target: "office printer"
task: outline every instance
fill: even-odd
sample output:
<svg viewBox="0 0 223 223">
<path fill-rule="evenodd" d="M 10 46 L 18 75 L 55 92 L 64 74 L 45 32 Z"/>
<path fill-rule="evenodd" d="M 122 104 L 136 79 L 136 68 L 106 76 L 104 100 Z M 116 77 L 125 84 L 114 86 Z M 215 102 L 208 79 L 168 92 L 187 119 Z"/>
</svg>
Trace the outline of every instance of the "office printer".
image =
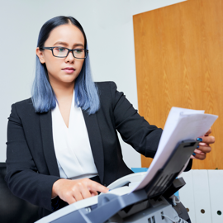
<svg viewBox="0 0 223 223">
<path fill-rule="evenodd" d="M 192 140 L 186 140 L 177 145 L 161 169 L 158 170 L 150 182 L 144 187 L 138 190 L 133 190 L 140 181 L 144 179 L 146 173 L 139 173 L 131 174 L 119 179 L 108 186 L 110 190 L 108 193 L 88 198 L 67 206 L 39 220 L 35 223 L 44 223 L 48 222 L 57 223 L 103 223 L 113 222 L 156 223 L 171 223 L 175 222 L 180 223 L 189 223 L 191 222 L 187 213 L 187 210 L 174 194 L 177 191 L 185 185 L 183 178 L 176 179 L 179 174 L 183 169 L 199 142 Z"/>
</svg>

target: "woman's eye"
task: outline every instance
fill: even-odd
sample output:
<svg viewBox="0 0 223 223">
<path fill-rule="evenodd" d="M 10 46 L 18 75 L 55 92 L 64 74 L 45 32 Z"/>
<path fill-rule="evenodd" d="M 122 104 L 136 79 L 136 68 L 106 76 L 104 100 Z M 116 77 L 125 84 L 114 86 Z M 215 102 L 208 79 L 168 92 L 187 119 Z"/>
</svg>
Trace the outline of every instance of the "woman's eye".
<svg viewBox="0 0 223 223">
<path fill-rule="evenodd" d="M 65 48 L 60 47 L 56 47 L 55 50 L 59 52 L 64 52 L 65 50 Z"/>
<path fill-rule="evenodd" d="M 74 49 L 74 52 L 78 54 L 83 53 L 84 50 L 82 49 Z"/>
</svg>

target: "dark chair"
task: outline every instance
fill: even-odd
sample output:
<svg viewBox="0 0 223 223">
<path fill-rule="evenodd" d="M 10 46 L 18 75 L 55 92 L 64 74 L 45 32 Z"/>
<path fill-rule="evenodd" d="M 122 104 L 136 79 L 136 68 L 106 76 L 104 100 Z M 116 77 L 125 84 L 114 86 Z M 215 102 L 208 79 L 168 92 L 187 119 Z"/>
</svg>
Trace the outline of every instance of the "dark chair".
<svg viewBox="0 0 223 223">
<path fill-rule="evenodd" d="M 8 188 L 6 183 L 4 179 L 5 178 L 6 170 L 6 164 L 4 163 L 0 163 L 0 222 L 3 223 L 31 223 L 35 222 L 38 218 L 38 207 L 13 195 Z"/>
</svg>

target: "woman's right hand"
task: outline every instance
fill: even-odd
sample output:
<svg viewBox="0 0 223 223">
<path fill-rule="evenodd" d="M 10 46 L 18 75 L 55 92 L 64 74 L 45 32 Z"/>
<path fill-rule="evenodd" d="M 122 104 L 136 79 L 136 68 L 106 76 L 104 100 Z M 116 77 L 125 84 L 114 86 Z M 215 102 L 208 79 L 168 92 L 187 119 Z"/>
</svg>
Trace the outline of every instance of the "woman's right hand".
<svg viewBox="0 0 223 223">
<path fill-rule="evenodd" d="M 52 190 L 52 198 L 58 196 L 63 200 L 69 204 L 71 204 L 77 201 L 94 196 L 98 194 L 97 192 L 101 192 L 106 193 L 110 190 L 109 189 L 96 182 L 86 178 L 82 179 L 73 180 L 65 179 L 60 179 L 56 181 L 53 185 Z"/>
</svg>

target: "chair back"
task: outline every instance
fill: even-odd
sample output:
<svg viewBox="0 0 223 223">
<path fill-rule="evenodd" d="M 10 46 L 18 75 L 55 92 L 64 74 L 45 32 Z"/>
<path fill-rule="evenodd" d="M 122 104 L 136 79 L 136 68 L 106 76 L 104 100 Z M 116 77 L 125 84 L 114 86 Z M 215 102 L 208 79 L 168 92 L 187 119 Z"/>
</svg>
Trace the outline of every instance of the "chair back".
<svg viewBox="0 0 223 223">
<path fill-rule="evenodd" d="M 3 223 L 31 223 L 35 222 L 38 218 L 38 207 L 32 204 L 13 195 L 9 189 L 4 179 L 5 178 L 6 170 L 6 164 L 4 163 L 0 163 L 0 222 Z"/>
</svg>

